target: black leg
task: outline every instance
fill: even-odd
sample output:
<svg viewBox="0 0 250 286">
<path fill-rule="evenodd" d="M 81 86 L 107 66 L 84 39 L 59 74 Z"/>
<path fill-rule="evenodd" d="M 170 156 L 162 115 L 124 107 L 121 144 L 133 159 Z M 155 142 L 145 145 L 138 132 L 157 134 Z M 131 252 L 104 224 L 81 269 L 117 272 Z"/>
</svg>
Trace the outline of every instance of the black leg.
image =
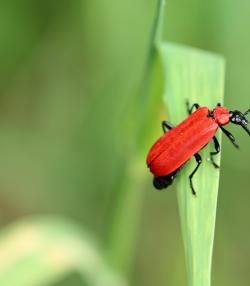
<svg viewBox="0 0 250 286">
<path fill-rule="evenodd" d="M 195 155 L 194 153 L 195 160 L 196 158 L 197 165 L 193 171 L 190 175 L 189 177 L 191 190 L 192 190 L 192 194 L 195 195 L 196 195 L 196 193 L 193 186 L 192 179 L 194 175 L 197 171 L 199 167 L 202 162 L 202 160 L 201 156 L 197 153 Z"/>
<path fill-rule="evenodd" d="M 216 137 L 214 136 L 213 138 L 215 150 L 215 152 L 210 152 L 210 158 L 212 163 L 215 168 L 219 168 L 219 165 L 215 163 L 214 158 L 213 156 L 218 154 L 220 151 L 220 146 L 218 141 Z"/>
<path fill-rule="evenodd" d="M 224 128 L 221 126 L 219 126 L 223 132 L 229 139 L 236 148 L 238 148 L 240 147 L 236 144 L 234 136 L 228 131 Z"/>
<path fill-rule="evenodd" d="M 166 131 L 171 129 L 175 127 L 169 122 L 167 121 L 162 121 L 162 128 L 164 133 L 166 133 Z"/>
<path fill-rule="evenodd" d="M 187 111 L 189 115 L 192 113 L 194 108 L 198 109 L 200 107 L 199 104 L 196 103 L 194 104 L 190 107 L 189 101 L 187 99 L 186 103 Z"/>
<path fill-rule="evenodd" d="M 250 137 L 250 131 L 246 125 L 241 125 L 243 128 L 248 134 Z"/>
</svg>

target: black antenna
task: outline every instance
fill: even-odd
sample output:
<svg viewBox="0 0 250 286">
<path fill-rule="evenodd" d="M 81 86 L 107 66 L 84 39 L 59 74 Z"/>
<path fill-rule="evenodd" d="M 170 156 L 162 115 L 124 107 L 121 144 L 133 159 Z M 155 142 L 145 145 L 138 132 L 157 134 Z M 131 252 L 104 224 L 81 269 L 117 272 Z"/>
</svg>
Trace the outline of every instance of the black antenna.
<svg viewBox="0 0 250 286">
<path fill-rule="evenodd" d="M 249 109 L 242 115 L 247 116 L 248 113 L 250 113 L 250 109 Z"/>
</svg>

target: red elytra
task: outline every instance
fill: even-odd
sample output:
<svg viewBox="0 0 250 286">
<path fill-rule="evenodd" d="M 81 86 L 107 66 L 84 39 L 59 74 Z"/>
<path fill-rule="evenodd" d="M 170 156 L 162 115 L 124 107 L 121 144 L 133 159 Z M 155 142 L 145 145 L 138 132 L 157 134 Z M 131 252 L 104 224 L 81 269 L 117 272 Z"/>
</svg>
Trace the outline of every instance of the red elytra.
<svg viewBox="0 0 250 286">
<path fill-rule="evenodd" d="M 198 164 L 197 167 L 190 176 L 190 183 L 193 194 L 195 193 L 192 183 L 192 177 L 197 170 L 201 162 L 201 158 L 198 153 L 203 147 L 207 145 L 210 140 L 213 139 L 215 144 L 215 152 L 210 152 L 211 161 L 215 167 L 219 166 L 213 161 L 213 156 L 219 153 L 220 147 L 215 135 L 219 126 L 237 148 L 238 147 L 232 134 L 230 133 L 221 126 L 223 126 L 231 122 L 242 126 L 250 136 L 250 132 L 247 126 L 248 122 L 245 116 L 250 112 L 250 110 L 246 111 L 244 114 L 238 111 L 230 111 L 225 107 L 219 105 L 210 111 L 207 107 L 199 107 L 197 103 L 188 111 L 192 111 L 193 107 L 197 107 L 197 110 L 191 114 L 183 121 L 178 125 L 162 135 L 151 148 L 148 154 L 146 161 L 147 165 L 154 176 L 154 184 L 157 189 L 161 189 L 166 187 L 171 184 L 180 168 L 194 155 Z"/>
<path fill-rule="evenodd" d="M 160 137 L 152 147 L 147 157 L 147 164 L 154 175 L 159 176 L 164 176 L 174 171 L 182 165 L 191 157 L 205 146 L 210 141 L 217 131 L 219 125 L 225 125 L 230 122 L 229 115 L 229 110 L 223 107 L 217 107 L 213 110 L 214 118 L 208 115 L 211 113 L 207 107 L 200 107 L 180 124 Z"/>
</svg>

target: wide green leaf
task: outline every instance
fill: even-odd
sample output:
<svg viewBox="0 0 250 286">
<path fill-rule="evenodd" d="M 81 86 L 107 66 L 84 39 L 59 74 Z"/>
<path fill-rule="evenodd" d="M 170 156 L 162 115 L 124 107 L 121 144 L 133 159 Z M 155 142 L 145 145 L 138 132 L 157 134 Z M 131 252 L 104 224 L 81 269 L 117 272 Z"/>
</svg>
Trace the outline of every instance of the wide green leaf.
<svg viewBox="0 0 250 286">
<path fill-rule="evenodd" d="M 210 144 L 200 152 L 203 159 L 202 164 L 194 177 L 193 181 L 197 196 L 192 195 L 189 182 L 189 176 L 196 166 L 196 162 L 193 158 L 183 167 L 175 182 L 177 190 L 180 216 L 185 249 L 189 286 L 209 286 L 210 284 L 213 244 L 216 213 L 217 198 L 219 182 L 219 170 L 214 168 L 209 159 L 209 153 L 214 150 L 213 144 Z M 213 108 L 218 102 L 223 103 L 224 70 L 224 62 L 223 58 L 217 55 L 191 48 L 176 45 L 166 44 L 161 44 L 160 49 L 163 59 L 165 70 L 165 92 L 164 99 L 168 112 L 169 116 L 167 120 L 171 121 L 174 125 L 180 123 L 187 115 L 186 104 L 186 100 L 189 100 L 190 104 L 196 103 Z M 221 135 L 218 131 L 217 137 L 221 143 Z M 216 158 L 216 162 L 220 163 L 220 154 Z"/>
</svg>

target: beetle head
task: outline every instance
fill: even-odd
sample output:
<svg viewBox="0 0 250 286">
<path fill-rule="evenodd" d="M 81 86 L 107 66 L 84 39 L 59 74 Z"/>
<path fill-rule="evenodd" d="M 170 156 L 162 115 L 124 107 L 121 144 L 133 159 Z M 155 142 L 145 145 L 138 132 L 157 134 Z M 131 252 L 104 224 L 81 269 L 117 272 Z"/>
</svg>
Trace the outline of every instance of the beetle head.
<svg viewBox="0 0 250 286">
<path fill-rule="evenodd" d="M 235 110 L 236 111 L 230 111 L 229 114 L 230 118 L 230 122 L 231 122 L 238 125 L 242 126 L 243 128 L 248 134 L 250 137 L 250 130 L 248 128 L 248 119 L 246 117 L 249 112 L 250 114 L 250 109 L 243 113 L 239 111 Z"/>
</svg>

